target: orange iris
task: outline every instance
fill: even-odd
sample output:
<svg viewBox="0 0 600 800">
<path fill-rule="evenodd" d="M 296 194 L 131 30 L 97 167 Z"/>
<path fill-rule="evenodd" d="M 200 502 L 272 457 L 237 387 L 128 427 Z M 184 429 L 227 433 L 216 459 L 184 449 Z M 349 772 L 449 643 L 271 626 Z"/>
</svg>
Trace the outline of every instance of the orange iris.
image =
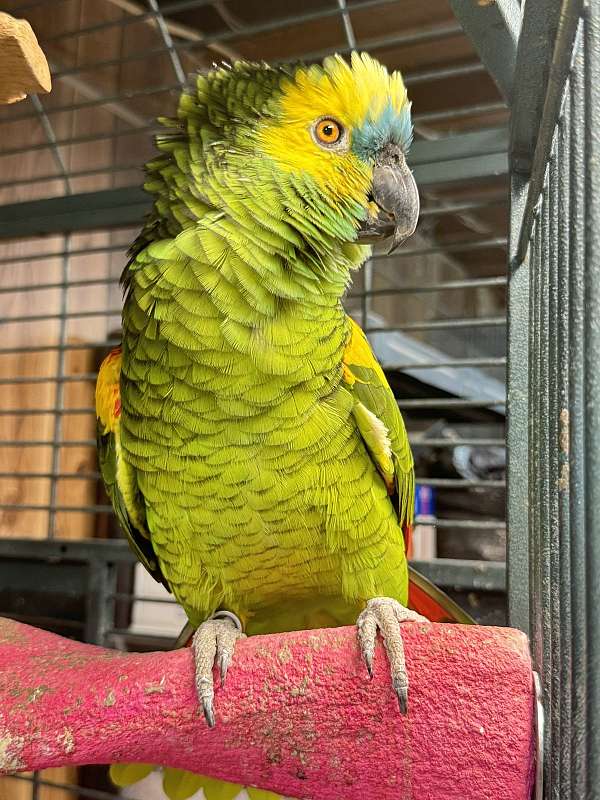
<svg viewBox="0 0 600 800">
<path fill-rule="evenodd" d="M 334 144 L 338 142 L 342 134 L 341 126 L 333 119 L 326 118 L 322 120 L 317 124 L 315 132 L 319 141 L 325 144 Z"/>
</svg>

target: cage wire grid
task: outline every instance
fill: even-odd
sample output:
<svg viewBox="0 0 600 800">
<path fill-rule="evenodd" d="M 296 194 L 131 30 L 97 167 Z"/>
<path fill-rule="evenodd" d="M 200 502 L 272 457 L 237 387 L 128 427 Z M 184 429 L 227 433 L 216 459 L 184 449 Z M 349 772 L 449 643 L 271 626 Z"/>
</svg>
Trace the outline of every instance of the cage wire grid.
<svg viewBox="0 0 600 800">
<path fill-rule="evenodd" d="M 498 606 L 504 589 L 504 442 L 508 137 L 506 102 L 444 2 L 432 4 L 429 22 L 413 7 L 407 26 L 398 25 L 400 0 L 313 1 L 297 12 L 276 16 L 270 3 L 254 3 L 257 19 L 248 18 L 248 5 L 193 0 L 167 3 L 40 1 L 10 5 L 7 11 L 30 19 L 53 67 L 54 93 L 0 111 L 0 331 L 0 379 L 6 403 L 0 410 L 0 444 L 4 454 L 0 471 L 0 585 L 12 598 L 41 576 L 49 594 L 80 599 L 86 610 L 80 619 L 62 618 L 63 632 L 91 642 L 116 646 L 169 646 L 160 636 L 135 636 L 115 611 L 142 601 L 159 605 L 173 601 L 137 593 L 118 577 L 135 562 L 124 541 L 91 538 L 115 535 L 110 507 L 99 491 L 95 457 L 93 387 L 100 358 L 118 341 L 121 301 L 117 280 L 149 199 L 140 190 L 142 162 L 153 154 L 154 116 L 171 112 L 187 73 L 225 59 L 265 57 L 269 61 L 318 60 L 329 53 L 365 49 L 395 67 L 409 54 L 411 63 L 402 73 L 414 102 L 415 140 L 410 159 L 424 201 L 418 233 L 392 257 L 376 255 L 365 266 L 347 295 L 347 310 L 361 323 L 386 371 L 407 421 L 420 484 L 436 490 L 448 511 L 416 519 L 438 530 L 438 557 L 421 559 L 415 565 L 435 582 L 480 599 L 488 592 Z M 32 799 L 53 788 L 91 798 L 115 797 L 114 793 L 36 775 L 12 779 L 32 782 Z M 0 613 L 54 628 L 57 620 L 12 607 Z M 493 464 L 485 475 L 478 474 L 468 459 L 485 452 Z M 446 530 L 459 540 L 454 552 L 439 547 Z M 43 570 L 48 564 L 60 564 L 60 579 Z M 450 48 L 430 64 L 426 51 Z M 456 81 L 460 87 L 449 103 L 446 88 Z M 486 92 L 464 91 L 486 79 Z M 471 556 L 460 557 L 468 539 Z M 422 112 L 415 98 L 423 91 Z M 490 539 L 490 551 L 478 547 Z M 201 10 L 211 15 L 194 20 Z"/>
<path fill-rule="evenodd" d="M 541 674 L 546 717 L 543 761 L 544 798 L 597 797 L 600 765 L 598 671 L 598 576 L 600 531 L 597 508 L 599 436 L 597 359 L 600 345 L 597 320 L 599 293 L 598 228 L 598 99 L 600 4 L 567 0 L 559 5 L 543 2 L 526 7 L 515 75 L 511 134 L 512 196 L 509 277 L 509 431 L 509 587 L 524 587 L 526 591 L 511 590 L 511 623 L 530 633 L 534 661 Z M 526 46 L 535 36 L 548 43 L 535 54 Z M 553 75 L 542 94 L 538 88 L 542 75 Z"/>
</svg>

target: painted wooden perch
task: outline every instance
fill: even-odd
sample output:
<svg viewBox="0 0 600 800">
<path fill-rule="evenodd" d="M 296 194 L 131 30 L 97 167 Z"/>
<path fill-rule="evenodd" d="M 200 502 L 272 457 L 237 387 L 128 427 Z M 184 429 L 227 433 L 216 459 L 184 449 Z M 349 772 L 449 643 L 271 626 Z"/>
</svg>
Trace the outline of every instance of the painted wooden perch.
<svg viewBox="0 0 600 800">
<path fill-rule="evenodd" d="M 29 94 L 51 91 L 50 71 L 44 54 L 39 46 L 35 35 L 27 20 L 16 19 L 8 14 L 0 12 L 0 104 L 13 103 L 23 99 Z"/>
<path fill-rule="evenodd" d="M 216 690 L 216 728 L 209 730 L 201 717 L 194 693 L 192 654 L 189 649 L 146 654 L 129 654 L 77 643 L 10 620 L 0 620 L 0 772 L 31 770 L 52 766 L 127 761 L 161 763 L 314 800 L 433 800 L 528 800 L 533 775 L 534 707 L 531 667 L 526 636 L 515 630 L 489 627 L 405 624 L 403 630 L 410 683 L 409 717 L 400 716 L 390 682 L 385 653 L 379 645 L 372 682 L 359 656 L 353 627 L 255 637 L 239 642 L 225 688 Z"/>
</svg>

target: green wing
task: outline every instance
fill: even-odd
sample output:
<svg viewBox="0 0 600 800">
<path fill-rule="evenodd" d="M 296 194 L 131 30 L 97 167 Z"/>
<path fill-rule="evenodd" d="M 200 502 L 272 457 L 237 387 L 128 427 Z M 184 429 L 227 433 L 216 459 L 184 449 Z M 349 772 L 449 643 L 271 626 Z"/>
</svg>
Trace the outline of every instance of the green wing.
<svg viewBox="0 0 600 800">
<path fill-rule="evenodd" d="M 139 560 L 154 578 L 170 589 L 161 571 L 151 543 L 150 532 L 147 528 L 144 501 L 138 489 L 133 470 L 121 456 L 120 433 L 120 389 L 119 384 L 121 352 L 118 348 L 108 355 L 100 368 L 96 389 L 97 435 L 97 447 L 100 472 L 107 492 L 120 525 L 127 538 L 131 548 Z"/>
<path fill-rule="evenodd" d="M 405 530 L 412 524 L 414 511 L 414 472 L 413 459 L 404 423 L 396 401 L 383 372 L 372 351 L 364 333 L 352 319 L 348 317 L 351 333 L 344 355 L 344 379 L 354 395 L 354 418 L 373 461 L 383 478 L 391 495 L 395 495 L 400 523 Z"/>
</svg>

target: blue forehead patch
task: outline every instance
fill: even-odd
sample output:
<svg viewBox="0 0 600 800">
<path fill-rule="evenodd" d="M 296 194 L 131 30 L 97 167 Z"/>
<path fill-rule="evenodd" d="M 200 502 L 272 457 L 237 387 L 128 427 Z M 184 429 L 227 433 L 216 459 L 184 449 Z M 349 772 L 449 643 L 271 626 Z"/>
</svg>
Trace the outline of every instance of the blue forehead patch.
<svg viewBox="0 0 600 800">
<path fill-rule="evenodd" d="M 400 146 L 406 153 L 411 145 L 413 131 L 409 104 L 405 105 L 399 115 L 390 103 L 376 120 L 372 119 L 367 119 L 360 128 L 354 129 L 352 133 L 352 151 L 360 158 L 364 160 L 371 158 L 386 144 L 391 141 Z"/>
</svg>

